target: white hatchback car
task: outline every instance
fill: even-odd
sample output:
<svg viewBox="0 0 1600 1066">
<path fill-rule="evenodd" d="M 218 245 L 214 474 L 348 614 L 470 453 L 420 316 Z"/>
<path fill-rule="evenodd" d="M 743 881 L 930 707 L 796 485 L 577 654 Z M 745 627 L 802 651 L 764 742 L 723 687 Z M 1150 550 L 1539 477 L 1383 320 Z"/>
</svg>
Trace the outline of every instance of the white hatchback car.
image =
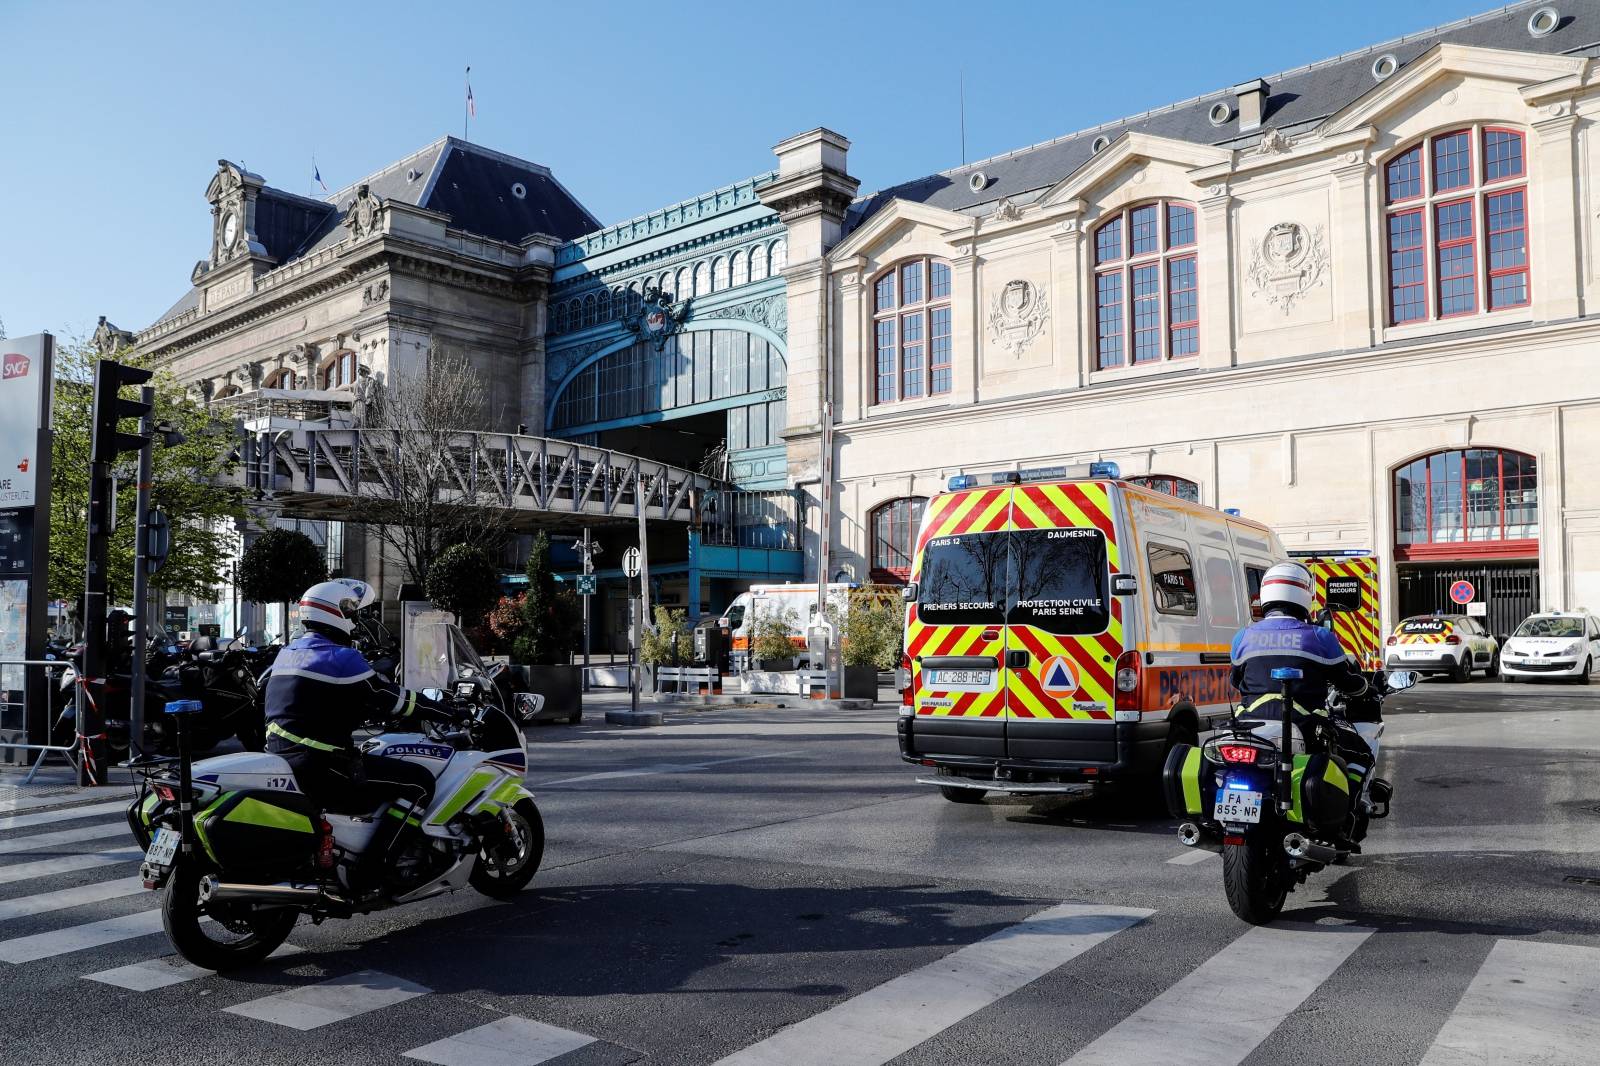
<svg viewBox="0 0 1600 1066">
<path fill-rule="evenodd" d="M 1600 660 L 1600 620 L 1585 611 L 1540 613 L 1527 618 L 1508 639 L 1501 652 L 1500 675 L 1504 681 L 1537 678 L 1568 678 L 1587 685 Z"/>
</svg>

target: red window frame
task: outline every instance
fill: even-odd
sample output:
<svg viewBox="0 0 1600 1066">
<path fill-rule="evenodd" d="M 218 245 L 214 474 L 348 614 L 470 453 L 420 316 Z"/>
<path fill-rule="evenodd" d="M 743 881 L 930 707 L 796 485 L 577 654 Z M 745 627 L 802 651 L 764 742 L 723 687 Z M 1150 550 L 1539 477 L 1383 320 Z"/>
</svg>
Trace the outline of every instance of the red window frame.
<svg viewBox="0 0 1600 1066">
<path fill-rule="evenodd" d="M 933 363 L 935 335 L 933 331 L 935 311 L 953 308 L 953 278 L 951 265 L 943 259 L 923 256 L 898 261 L 872 278 L 867 290 L 872 309 L 872 371 L 870 405 L 875 406 L 950 394 L 953 383 L 953 351 L 942 352 L 939 364 Z M 919 353 L 917 366 L 906 366 L 906 321 L 920 318 L 920 335 L 910 343 Z M 921 268 L 916 301 L 906 302 L 905 270 Z M 933 296 L 935 268 L 947 272 L 942 294 Z M 880 285 L 889 284 L 883 291 L 885 298 L 880 300 Z M 892 389 L 883 387 L 892 381 Z"/>
<path fill-rule="evenodd" d="M 870 539 L 870 563 L 872 580 L 879 583 L 902 584 L 909 580 L 915 538 L 927 501 L 926 497 L 902 497 L 884 502 L 870 512 L 867 525 Z M 892 559 L 885 556 L 883 549 L 885 544 L 896 558 Z M 888 535 L 880 537 L 880 524 Z"/>
<path fill-rule="evenodd" d="M 1506 458 L 1509 454 L 1532 460 L 1536 457 L 1510 449 L 1466 448 L 1443 450 L 1416 457 L 1394 470 L 1391 476 L 1394 514 L 1393 529 L 1397 561 L 1447 557 L 1538 557 L 1538 538 L 1506 538 L 1507 495 Z M 1466 452 L 1494 451 L 1499 538 L 1474 540 L 1470 536 L 1472 512 L 1467 471 Z M 1453 452 L 1462 454 L 1458 501 L 1451 510 L 1459 508 L 1461 540 L 1435 541 L 1434 472 L 1433 458 Z M 1425 504 L 1422 529 L 1429 539 L 1402 542 L 1399 522 L 1404 511 L 1400 503 L 1400 480 L 1402 473 L 1421 463 L 1423 475 L 1421 489 Z M 1538 472 L 1536 459 L 1533 473 L 1515 473 L 1517 492 L 1531 487 L 1535 493 L 1534 504 L 1537 508 Z M 1413 481 L 1413 497 L 1418 488 Z M 1532 485 L 1523 484 L 1531 479 Z"/>
<path fill-rule="evenodd" d="M 1095 371 L 1142 365 L 1151 365 L 1198 355 L 1199 287 L 1197 254 L 1198 218 L 1193 203 L 1176 199 L 1162 199 L 1127 205 L 1095 228 L 1088 243 L 1091 260 L 1091 304 L 1094 310 Z M 1192 316 L 1179 322 L 1172 318 L 1173 296 L 1192 289 L 1172 289 L 1173 265 L 1185 261 L 1194 263 Z M 1155 250 L 1133 253 L 1133 217 L 1136 212 L 1154 211 L 1156 224 Z M 1155 272 L 1155 293 L 1135 296 L 1134 274 L 1151 267 Z M 1175 243 L 1172 236 L 1174 208 L 1188 212 L 1187 239 Z M 1174 353 L 1174 339 L 1180 330 L 1195 329 L 1194 352 Z M 1157 317 L 1154 324 L 1139 324 L 1135 311 L 1146 301 L 1153 303 Z M 1139 337 L 1152 334 L 1157 338 L 1155 353 L 1139 357 Z M 1103 299 L 1102 279 L 1115 275 L 1119 279 L 1114 299 Z M 1111 254 L 1102 259 L 1102 235 L 1115 232 L 1116 242 Z M 1115 310 L 1116 330 L 1107 330 L 1106 312 Z M 1107 359 L 1106 344 L 1115 338 L 1117 349 L 1114 358 Z"/>
<path fill-rule="evenodd" d="M 1395 327 L 1433 320 L 1440 321 L 1527 307 L 1532 295 L 1529 211 L 1527 136 L 1524 130 L 1493 124 L 1475 124 L 1431 133 L 1395 152 L 1381 170 L 1384 201 L 1383 227 L 1387 325 Z M 1502 228 L 1494 233 L 1521 232 L 1524 263 L 1515 266 L 1491 268 L 1493 237 L 1488 231 L 1490 198 L 1506 194 L 1521 194 L 1522 221 L 1520 226 Z M 1419 217 L 1423 268 L 1421 314 L 1401 318 L 1399 308 L 1417 306 L 1417 282 L 1396 283 L 1396 255 L 1416 250 L 1413 246 L 1396 247 L 1393 232 L 1393 220 L 1415 214 Z M 1438 190 L 1437 147 L 1443 139 L 1465 135 L 1468 183 Z M 1466 249 L 1471 261 L 1471 308 L 1446 311 L 1443 284 L 1467 275 L 1444 276 L 1446 257 Z M 1517 138 L 1519 171 L 1490 179 L 1488 175 L 1488 139 L 1494 133 Z M 1471 232 L 1469 236 L 1440 239 L 1439 211 L 1462 203 L 1469 205 Z M 1409 160 L 1416 153 L 1417 193 L 1391 198 L 1393 169 Z M 1493 299 L 1495 279 L 1522 276 L 1522 300 L 1497 304 Z"/>
</svg>

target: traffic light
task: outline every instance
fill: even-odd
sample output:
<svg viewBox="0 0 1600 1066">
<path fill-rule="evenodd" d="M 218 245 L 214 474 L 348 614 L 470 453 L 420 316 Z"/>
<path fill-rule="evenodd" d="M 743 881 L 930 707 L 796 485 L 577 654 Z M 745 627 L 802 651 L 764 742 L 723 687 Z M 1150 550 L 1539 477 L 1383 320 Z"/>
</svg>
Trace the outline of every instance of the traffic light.
<svg viewBox="0 0 1600 1066">
<path fill-rule="evenodd" d="M 123 419 L 140 418 L 150 413 L 151 405 L 142 401 L 120 397 L 119 390 L 125 386 L 143 385 L 153 377 L 153 371 L 108 360 L 100 360 L 95 367 L 92 443 L 93 462 L 111 464 L 121 452 L 137 451 L 146 446 L 150 438 L 138 434 L 118 432 L 118 425 Z"/>
</svg>

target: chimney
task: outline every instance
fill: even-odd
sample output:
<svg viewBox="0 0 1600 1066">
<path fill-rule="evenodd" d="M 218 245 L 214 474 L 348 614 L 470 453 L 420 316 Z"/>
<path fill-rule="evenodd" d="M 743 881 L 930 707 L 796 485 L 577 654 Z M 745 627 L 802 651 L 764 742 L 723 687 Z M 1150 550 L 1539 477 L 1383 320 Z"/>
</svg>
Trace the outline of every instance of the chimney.
<svg viewBox="0 0 1600 1066">
<path fill-rule="evenodd" d="M 1241 132 L 1251 131 L 1260 127 L 1263 119 L 1269 88 L 1264 80 L 1258 78 L 1234 86 L 1238 104 L 1239 128 Z"/>
</svg>

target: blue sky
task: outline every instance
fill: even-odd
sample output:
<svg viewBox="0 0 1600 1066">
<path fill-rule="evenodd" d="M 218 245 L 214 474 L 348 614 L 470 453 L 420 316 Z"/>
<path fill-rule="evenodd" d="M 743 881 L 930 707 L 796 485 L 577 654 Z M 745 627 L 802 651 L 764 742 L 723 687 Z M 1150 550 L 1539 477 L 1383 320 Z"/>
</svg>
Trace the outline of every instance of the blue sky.
<svg viewBox="0 0 1600 1066">
<path fill-rule="evenodd" d="M 339 188 L 462 125 L 464 67 L 470 64 L 477 111 L 472 140 L 545 164 L 603 221 L 611 223 L 773 167 L 772 144 L 793 133 L 824 124 L 852 138 L 851 168 L 867 191 L 960 164 L 957 73 L 965 69 L 968 159 L 976 159 L 1489 9 L 1488 0 L 1343 0 L 1339 4 L 1265 3 L 1241 20 L 1226 6 L 1171 2 L 847 3 L 530 2 L 513 4 L 77 3 L 0 0 L 0 319 L 11 336 L 47 330 L 63 335 L 91 331 L 99 313 L 128 330 L 149 325 L 185 292 L 191 268 L 209 249 L 209 209 L 202 196 L 219 157 L 243 162 L 273 186 L 310 194 L 313 155 L 329 188 Z"/>
</svg>

